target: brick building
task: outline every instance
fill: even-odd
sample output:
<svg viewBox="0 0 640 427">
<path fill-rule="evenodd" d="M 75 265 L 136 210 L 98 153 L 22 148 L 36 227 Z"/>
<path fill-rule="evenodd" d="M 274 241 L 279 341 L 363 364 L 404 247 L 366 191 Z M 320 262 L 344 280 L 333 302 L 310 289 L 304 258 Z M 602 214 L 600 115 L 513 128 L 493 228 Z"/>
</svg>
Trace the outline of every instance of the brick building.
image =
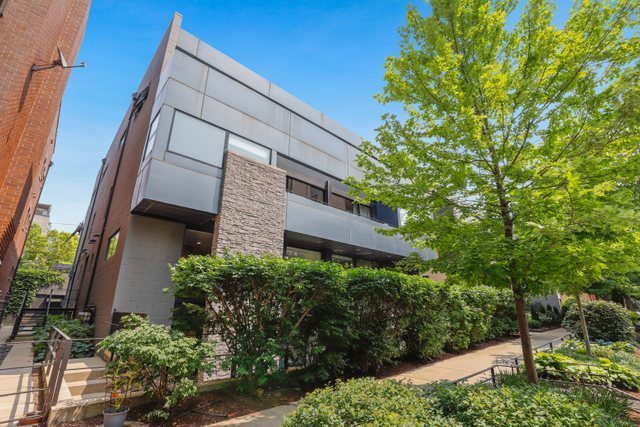
<svg viewBox="0 0 640 427">
<path fill-rule="evenodd" d="M 56 140 L 56 133 L 61 100 L 71 70 L 57 67 L 32 72 L 33 65 L 51 64 L 59 58 L 58 47 L 70 64 L 74 61 L 82 40 L 89 10 L 90 0 L 0 0 L 0 292 L 0 299 L 5 297 L 18 261 L 50 166 Z"/>
<path fill-rule="evenodd" d="M 162 291 L 171 284 L 167 265 L 186 255 L 228 251 L 337 261 L 363 266 L 383 265 L 399 259 L 416 250 L 398 236 L 383 236 L 375 229 L 396 227 L 400 219 L 396 211 L 376 201 L 362 206 L 349 197 L 349 187 L 342 182 L 347 176 L 363 176 L 354 162 L 362 139 L 349 130 L 182 29 L 180 15 L 176 14 L 151 62 L 98 172 L 93 196 L 86 216 L 67 296 L 67 304 L 80 310 L 95 308 L 96 336 L 105 336 L 121 316 L 132 312 L 146 314 L 153 322 L 168 323 L 174 306 L 181 303 Z M 436 254 L 425 249 L 421 256 L 431 259 Z"/>
</svg>

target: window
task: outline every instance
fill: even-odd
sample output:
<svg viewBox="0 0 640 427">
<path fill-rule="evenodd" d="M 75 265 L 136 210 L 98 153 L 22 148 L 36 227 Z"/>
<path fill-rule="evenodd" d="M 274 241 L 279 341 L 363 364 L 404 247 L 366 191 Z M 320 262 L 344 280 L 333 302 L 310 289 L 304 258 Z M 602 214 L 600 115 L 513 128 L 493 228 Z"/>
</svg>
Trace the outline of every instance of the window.
<svg viewBox="0 0 640 427">
<path fill-rule="evenodd" d="M 8 5 L 10 0 L 0 0 L 0 17 L 3 17 Z"/>
<path fill-rule="evenodd" d="M 176 110 L 175 114 L 168 148 L 171 152 L 185 156 L 208 164 L 214 166 L 221 167 L 223 156 L 226 132 L 206 122 Z"/>
<path fill-rule="evenodd" d="M 119 234 L 119 230 L 109 238 L 107 247 L 106 258 L 104 259 L 108 259 L 112 257 L 116 252 L 118 246 Z"/>
<path fill-rule="evenodd" d="M 316 261 L 320 261 L 322 259 L 321 252 L 304 249 L 295 247 L 287 246 L 285 250 L 285 258 L 299 258 Z"/>
<path fill-rule="evenodd" d="M 332 206 L 346 211 L 352 213 L 354 212 L 354 204 L 352 200 L 342 196 L 332 193 L 331 198 L 330 205 Z"/>
<path fill-rule="evenodd" d="M 159 115 L 157 115 L 150 125 L 149 135 L 148 137 L 143 159 L 147 157 L 151 152 L 154 146 L 158 125 L 158 121 Z M 126 136 L 126 131 L 121 140 L 120 144 L 122 145 Z"/>
<path fill-rule="evenodd" d="M 299 195 L 312 200 L 320 202 L 324 202 L 324 189 L 312 185 L 291 177 L 287 177 L 287 191 L 291 193 Z"/>
<path fill-rule="evenodd" d="M 357 212 L 359 216 L 367 217 L 368 218 L 372 218 L 372 213 L 371 209 L 369 205 L 355 204 L 354 205 L 354 209 L 357 208 Z"/>
<path fill-rule="evenodd" d="M 353 258 L 351 257 L 336 254 L 332 254 L 331 257 L 331 261 L 342 264 L 348 264 L 353 265 Z"/>
<path fill-rule="evenodd" d="M 229 151 L 231 151 L 249 158 L 259 161 L 259 162 L 269 164 L 271 160 L 271 150 L 240 137 L 230 133 L 229 135 L 228 146 Z"/>
</svg>

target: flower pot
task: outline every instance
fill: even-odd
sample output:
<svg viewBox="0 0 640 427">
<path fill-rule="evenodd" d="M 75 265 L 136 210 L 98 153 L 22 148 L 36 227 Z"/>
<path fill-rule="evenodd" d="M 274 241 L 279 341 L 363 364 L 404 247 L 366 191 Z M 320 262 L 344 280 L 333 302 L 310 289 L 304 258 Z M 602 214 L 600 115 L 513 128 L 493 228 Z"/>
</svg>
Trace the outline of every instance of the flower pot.
<svg viewBox="0 0 640 427">
<path fill-rule="evenodd" d="M 120 408 L 104 408 L 103 415 L 104 427 L 121 427 L 124 425 L 129 409 L 128 407 L 124 407 Z"/>
</svg>

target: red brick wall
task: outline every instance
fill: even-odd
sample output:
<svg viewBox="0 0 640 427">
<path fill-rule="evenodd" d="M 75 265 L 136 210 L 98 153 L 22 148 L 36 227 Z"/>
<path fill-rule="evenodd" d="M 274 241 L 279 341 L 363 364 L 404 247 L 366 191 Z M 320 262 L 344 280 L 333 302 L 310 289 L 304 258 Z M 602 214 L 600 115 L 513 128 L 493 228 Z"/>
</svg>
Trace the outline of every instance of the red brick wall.
<svg viewBox="0 0 640 427">
<path fill-rule="evenodd" d="M 10 0 L 0 19 L 0 106 L 0 290 L 3 299 L 10 285 L 10 279 L 23 248 L 25 238 L 45 180 L 55 143 L 60 102 L 71 70 L 64 70 L 59 67 L 31 73 L 31 65 L 48 63 L 57 58 L 57 45 L 61 48 L 69 64 L 75 60 L 85 29 L 90 0 Z"/>
</svg>

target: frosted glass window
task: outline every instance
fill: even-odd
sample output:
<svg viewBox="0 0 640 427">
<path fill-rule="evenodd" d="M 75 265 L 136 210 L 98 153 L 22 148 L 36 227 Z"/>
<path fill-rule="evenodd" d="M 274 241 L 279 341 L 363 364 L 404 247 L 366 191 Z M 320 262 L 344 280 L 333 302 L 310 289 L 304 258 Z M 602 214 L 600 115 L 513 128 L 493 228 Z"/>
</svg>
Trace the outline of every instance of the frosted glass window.
<svg viewBox="0 0 640 427">
<path fill-rule="evenodd" d="M 170 151 L 211 165 L 221 167 L 224 149 L 224 144 L 226 132 L 201 120 L 177 111 L 176 111 L 173 123 L 169 145 Z"/>
<path fill-rule="evenodd" d="M 229 134 L 229 142 L 228 149 L 233 152 L 253 159 L 263 163 L 270 164 L 271 150 L 254 143 L 250 141 L 232 134 Z"/>
</svg>

